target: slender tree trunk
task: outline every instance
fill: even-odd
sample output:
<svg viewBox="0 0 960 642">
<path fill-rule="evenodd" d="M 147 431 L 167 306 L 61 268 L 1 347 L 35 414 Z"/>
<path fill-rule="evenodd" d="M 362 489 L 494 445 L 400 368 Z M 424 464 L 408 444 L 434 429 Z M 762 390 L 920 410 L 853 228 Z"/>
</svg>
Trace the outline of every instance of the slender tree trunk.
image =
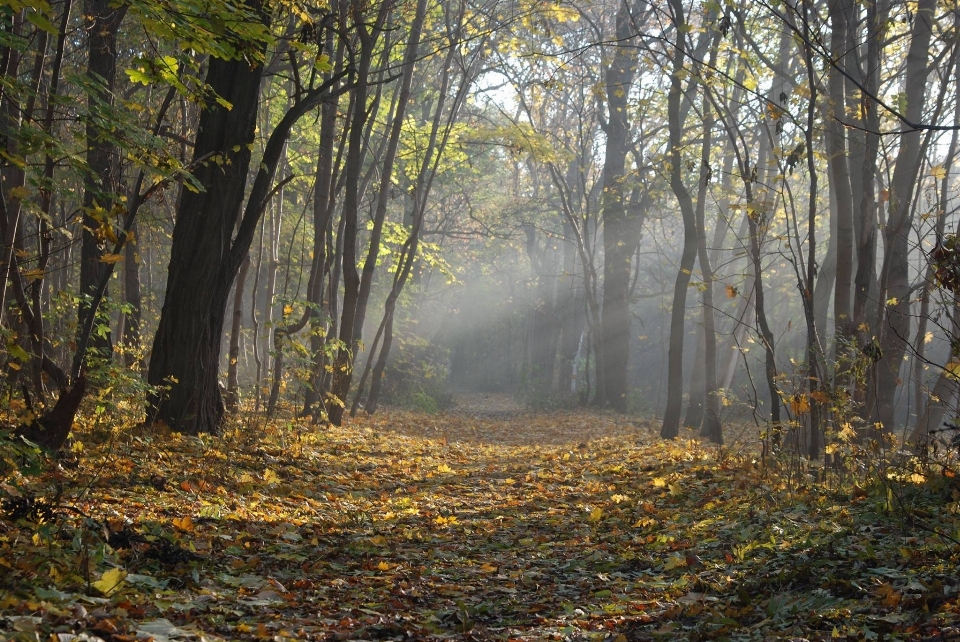
<svg viewBox="0 0 960 642">
<path fill-rule="evenodd" d="M 851 166 L 862 168 L 859 177 L 851 181 L 854 201 L 859 204 L 858 215 L 854 220 L 857 262 L 855 277 L 853 323 L 861 349 L 877 345 L 879 298 L 879 286 L 876 273 L 877 231 L 879 217 L 876 189 L 880 120 L 879 111 L 872 98 L 879 92 L 880 74 L 880 62 L 890 3 L 884 0 L 866 5 L 866 43 L 867 51 L 862 81 L 865 91 L 860 93 L 857 113 L 861 114 L 858 124 L 860 128 L 850 133 Z M 868 419 L 874 411 L 877 370 L 876 366 L 870 366 L 865 381 L 855 383 L 853 398 L 856 403 L 866 403 L 865 414 Z"/>
<path fill-rule="evenodd" d="M 620 412 L 626 412 L 627 370 L 630 340 L 629 293 L 632 259 L 639 236 L 635 221 L 629 216 L 625 201 L 626 162 L 630 133 L 628 102 L 637 68 L 638 50 L 629 44 L 635 33 L 631 3 L 625 1 L 620 3 L 616 18 L 616 45 L 606 74 L 605 85 L 608 114 L 605 143 L 601 205 L 603 224 L 604 271 L 602 313 L 600 324 L 599 361 L 596 404 L 610 407 Z"/>
<path fill-rule="evenodd" d="M 926 442 L 930 430 L 939 428 L 951 398 L 956 393 L 956 384 L 951 374 L 944 369 L 938 377 L 933 389 L 928 396 L 924 373 L 926 369 L 925 347 L 929 315 L 931 290 L 936 284 L 934 266 L 928 263 L 920 297 L 921 305 L 915 342 L 914 372 L 915 380 L 915 399 L 918 417 L 909 441 L 916 446 Z M 939 188 L 939 204 L 934 232 L 937 243 L 942 242 L 951 195 L 950 182 L 960 143 L 960 130 L 954 129 L 951 133 L 949 146 L 942 166 L 943 174 Z M 950 338 L 960 337 L 960 302 L 955 294 L 952 309 Z M 960 127 L 960 99 L 954 104 L 953 124 Z M 960 60 L 954 59 L 954 83 L 960 86 Z M 952 345 L 948 360 L 956 359 L 959 351 Z"/>
<path fill-rule="evenodd" d="M 354 336 L 357 341 L 361 338 L 370 294 L 376 275 L 376 266 L 379 255 L 383 227 L 386 217 L 388 204 L 394 182 L 393 171 L 410 97 L 415 63 L 418 57 L 420 39 L 426 12 L 426 0 L 417 0 L 416 12 L 411 25 L 403 58 L 403 69 L 396 104 L 381 171 L 381 182 L 377 197 L 367 255 L 363 266 L 358 293 L 357 310 L 354 322 Z"/>
<path fill-rule="evenodd" d="M 809 182 L 807 224 L 807 250 L 806 261 L 802 268 L 801 296 L 806 324 L 806 361 L 807 387 L 810 394 L 810 437 L 808 447 L 808 458 L 820 459 L 823 438 L 821 421 L 822 409 L 821 403 L 817 398 L 824 387 L 822 358 L 823 351 L 816 331 L 814 297 L 815 282 L 817 269 L 816 257 L 817 243 L 816 227 L 818 194 L 818 177 L 814 146 L 814 128 L 817 106 L 817 83 L 812 48 L 808 8 L 804 4 L 803 15 L 804 49 L 810 95 L 808 103 L 807 120 L 804 134 Z M 850 274 L 849 265 L 841 277 L 841 264 L 845 261 L 838 261 L 838 272 L 835 293 L 836 306 L 835 311 L 839 335 L 849 308 Z M 843 251 L 843 244 L 850 241 L 850 220 L 841 216 L 838 226 L 838 245 Z M 849 194 L 846 188 L 849 184 L 848 176 L 838 172 L 839 201 L 842 210 L 844 197 L 849 201 Z M 842 86 L 839 98 L 842 100 Z"/>
<path fill-rule="evenodd" d="M 703 293 L 704 377 L 704 397 L 705 415 L 702 423 L 701 436 L 718 444 L 723 443 L 720 413 L 720 401 L 717 388 L 717 365 L 714 292 L 714 276 L 706 242 L 705 212 L 707 197 L 707 186 L 709 179 L 710 157 L 714 120 L 712 108 L 708 106 L 703 125 L 703 141 L 701 151 L 701 165 L 704 169 L 700 181 L 695 215 L 697 232 L 697 252 L 704 285 Z M 716 47 L 711 55 L 711 66 L 715 65 Z"/>
<path fill-rule="evenodd" d="M 324 317 L 329 311 L 329 295 L 325 298 L 325 281 L 329 260 L 327 253 L 328 231 L 330 227 L 334 208 L 333 192 L 334 156 L 334 138 L 337 110 L 334 104 L 326 104 L 321 108 L 320 143 L 315 180 L 313 210 L 314 228 L 313 251 L 315 260 L 313 265 L 317 272 L 313 277 L 315 286 L 311 299 L 310 338 L 310 348 L 313 361 L 311 383 L 306 389 L 303 414 L 311 414 L 314 421 L 319 420 L 321 413 L 321 395 L 324 390 L 326 354 L 324 350 L 328 325 Z"/>
<path fill-rule="evenodd" d="M 563 268 L 558 285 L 558 299 L 557 308 L 560 320 L 559 393 L 562 398 L 571 397 L 577 393 L 576 360 L 584 328 L 584 296 L 581 279 L 577 275 L 577 255 L 570 222 L 564 219 L 565 240 L 563 244 Z"/>
<path fill-rule="evenodd" d="M 127 367 L 132 367 L 138 362 L 137 355 L 141 350 L 142 298 L 140 276 L 140 256 L 138 250 L 137 228 L 135 224 L 131 231 L 134 238 L 128 239 L 124 247 L 124 257 L 123 270 L 125 301 L 128 309 L 124 313 L 125 322 L 122 334 L 125 352 L 124 357 L 124 362 Z"/>
<path fill-rule="evenodd" d="M 684 164 L 681 153 L 684 127 L 682 105 L 684 98 L 691 104 L 699 81 L 691 76 L 686 93 L 682 88 L 682 76 L 685 71 L 687 29 L 682 3 L 678 0 L 671 0 L 677 31 L 677 42 L 675 47 L 667 101 L 669 138 L 668 144 L 670 187 L 679 204 L 683 225 L 683 243 L 679 268 L 675 281 L 670 320 L 670 335 L 668 353 L 667 398 L 661 433 L 664 439 L 675 439 L 679 433 L 683 396 L 683 349 L 685 334 L 686 297 L 698 251 L 698 239 L 697 212 L 690 192 L 683 181 Z M 716 31 L 712 36 L 711 60 L 715 61 L 720 32 Z M 702 164 L 705 156 L 701 156 L 700 181 L 704 188 L 708 167 Z M 705 381 L 705 386 L 716 389 L 716 376 L 714 363 L 713 382 Z M 719 440 L 719 419 L 710 429 L 715 429 Z M 709 270 L 709 260 L 704 250 L 703 261 Z M 698 51 L 693 62 L 702 60 Z M 710 140 L 709 134 L 705 132 L 705 142 Z"/>
<path fill-rule="evenodd" d="M 913 196 L 921 160 L 922 131 L 909 131 L 901 134 L 896 165 L 890 187 L 890 196 L 887 225 L 884 229 L 884 258 L 881 273 L 881 301 L 883 305 L 880 324 L 882 357 L 877 366 L 877 403 L 874 417 L 887 431 L 894 428 L 895 401 L 901 380 L 899 376 L 909 333 L 910 284 L 909 279 L 909 236 L 911 229 Z M 928 72 L 927 62 L 934 18 L 935 0 L 919 0 L 913 23 L 904 84 L 907 105 L 905 116 L 913 122 L 922 120 Z"/>
<path fill-rule="evenodd" d="M 116 145 L 101 131 L 96 118 L 89 118 L 86 127 L 88 174 L 84 181 L 80 279 L 80 296 L 92 296 L 108 267 L 102 260 L 105 238 L 100 231 L 113 227 L 113 202 L 119 190 L 120 152 Z M 88 27 L 88 75 L 95 90 L 91 91 L 88 101 L 88 107 L 94 114 L 112 105 L 117 61 L 117 35 L 128 5 L 117 6 L 111 0 L 84 0 L 84 13 L 90 23 Z M 102 357 L 109 358 L 112 351 L 110 333 L 94 333 L 92 345 Z M 78 330 L 86 325 L 88 316 L 93 313 L 89 304 L 82 301 L 78 313 Z"/>
<path fill-rule="evenodd" d="M 234 292 L 230 341 L 228 352 L 228 374 L 225 407 L 228 412 L 236 411 L 239 401 L 239 381 L 238 377 L 241 339 L 243 326 L 242 320 L 243 316 L 243 301 L 246 282 L 251 262 L 249 252 L 241 264 L 236 281 Z"/>
<path fill-rule="evenodd" d="M 837 67 L 830 67 L 828 83 L 828 97 L 831 108 L 828 112 L 827 129 L 825 140 L 832 193 L 836 200 L 836 278 L 834 290 L 834 310 L 835 340 L 839 344 L 853 336 L 853 314 L 851 297 L 853 281 L 854 242 L 853 231 L 853 198 L 844 131 L 846 95 L 845 88 L 846 80 Z M 841 68 L 849 67 L 845 60 L 850 40 L 848 33 L 848 20 L 853 12 L 853 0 L 831 0 L 829 7 L 831 30 L 830 49 L 836 65 Z"/>
<path fill-rule="evenodd" d="M 341 423 L 353 375 L 355 322 L 359 297 L 360 275 L 357 269 L 357 236 L 364 132 L 368 114 L 366 108 L 367 87 L 375 42 L 374 35 L 382 22 L 385 10 L 383 8 L 373 32 L 363 25 L 357 25 L 359 38 L 359 49 L 355 75 L 357 82 L 349 131 L 349 143 L 345 166 L 346 180 L 342 215 L 343 227 L 342 239 L 343 247 L 343 259 L 341 264 L 344 286 L 344 293 L 339 332 L 340 347 L 335 362 L 331 392 L 334 397 L 329 412 L 330 421 L 338 427 Z"/>
</svg>

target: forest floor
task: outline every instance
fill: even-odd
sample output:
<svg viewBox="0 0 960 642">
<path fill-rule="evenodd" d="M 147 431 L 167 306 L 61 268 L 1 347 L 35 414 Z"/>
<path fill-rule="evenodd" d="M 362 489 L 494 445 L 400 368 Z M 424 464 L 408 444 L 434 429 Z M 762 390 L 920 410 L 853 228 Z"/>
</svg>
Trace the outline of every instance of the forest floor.
<svg viewBox="0 0 960 642">
<path fill-rule="evenodd" d="M 816 485 L 794 465 L 764 466 L 744 449 L 718 449 L 690 441 L 662 442 L 655 422 L 587 412 L 529 414 L 508 399 L 470 396 L 450 412 L 430 415 L 394 410 L 350 421 L 341 428 L 316 429 L 293 422 L 249 422 L 213 439 L 133 432 L 80 434 L 79 464 L 4 482 L 5 516 L 0 521 L 0 640 L 193 640 L 684 640 L 960 639 L 960 485 L 951 473 L 858 485 L 839 483 L 836 473 Z M 30 492 L 57 487 L 64 492 L 49 504 L 31 500 Z"/>
</svg>

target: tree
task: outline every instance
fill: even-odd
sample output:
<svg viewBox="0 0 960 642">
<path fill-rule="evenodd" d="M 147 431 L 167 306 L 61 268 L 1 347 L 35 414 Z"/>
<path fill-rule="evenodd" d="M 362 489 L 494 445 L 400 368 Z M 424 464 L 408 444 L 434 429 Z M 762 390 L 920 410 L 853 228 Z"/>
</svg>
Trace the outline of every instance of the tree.
<svg viewBox="0 0 960 642">
<path fill-rule="evenodd" d="M 148 376 L 149 383 L 168 390 L 151 398 L 151 416 L 190 434 L 218 431 L 225 412 L 217 378 L 221 343 L 227 301 L 235 276 L 248 252 L 256 227 L 267 203 L 289 132 L 299 119 L 329 98 L 334 79 L 319 82 L 313 73 L 308 84 L 297 86 L 293 103 L 270 134 L 244 207 L 247 171 L 250 166 L 266 40 L 264 36 L 270 17 L 256 0 L 243 5 L 242 22 L 251 37 L 243 54 L 233 58 L 211 58 L 205 81 L 211 93 L 201 114 L 194 146 L 194 161 L 209 158 L 194 174 L 202 190 L 181 190 L 173 239 L 164 306 L 154 341 Z M 300 72 L 297 56 L 290 55 L 295 75 Z"/>
</svg>

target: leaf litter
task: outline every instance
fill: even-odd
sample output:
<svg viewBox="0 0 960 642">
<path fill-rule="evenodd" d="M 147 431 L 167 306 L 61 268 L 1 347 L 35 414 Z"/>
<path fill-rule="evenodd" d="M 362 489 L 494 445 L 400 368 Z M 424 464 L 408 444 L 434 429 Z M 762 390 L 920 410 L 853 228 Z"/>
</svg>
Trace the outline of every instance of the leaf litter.
<svg viewBox="0 0 960 642">
<path fill-rule="evenodd" d="M 42 484 L 64 489 L 53 512 L 0 520 L 0 639 L 69 641 L 194 640 L 645 640 L 960 639 L 960 516 L 960 487 L 949 478 L 909 488 L 911 514 L 891 514 L 887 491 L 787 483 L 748 455 L 729 455 L 692 441 L 662 442 L 655 424 L 610 414 L 578 412 L 529 414 L 516 407 L 487 413 L 481 403 L 434 416 L 396 410 L 351 421 L 341 428 L 316 429 L 290 420 L 232 429 L 219 439 L 130 433 L 104 443 L 85 443 L 79 466 L 19 485 L 21 495 Z"/>
</svg>

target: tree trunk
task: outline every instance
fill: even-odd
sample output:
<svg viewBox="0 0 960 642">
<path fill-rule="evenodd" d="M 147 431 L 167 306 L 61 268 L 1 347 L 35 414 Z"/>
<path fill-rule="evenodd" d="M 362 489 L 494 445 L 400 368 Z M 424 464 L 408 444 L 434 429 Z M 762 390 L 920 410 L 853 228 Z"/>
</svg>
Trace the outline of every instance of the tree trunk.
<svg viewBox="0 0 960 642">
<path fill-rule="evenodd" d="M 166 292 L 159 324 L 154 340 L 148 378 L 151 385 L 168 387 L 152 399 L 151 419 L 163 421 L 175 430 L 190 434 L 218 431 L 225 413 L 217 381 L 220 347 L 227 300 L 234 275 L 224 260 L 231 248 L 231 238 L 243 201 L 255 130 L 262 68 L 242 58 L 238 60 L 210 59 L 206 84 L 233 106 L 229 110 L 211 99 L 201 114 L 194 149 L 194 160 L 216 153 L 227 163 L 204 163 L 194 172 L 204 191 L 181 190 L 173 236 Z"/>
<path fill-rule="evenodd" d="M 855 112 L 860 114 L 859 128 L 850 133 L 851 166 L 861 168 L 860 175 L 851 180 L 854 202 L 858 204 L 858 215 L 854 220 L 857 262 L 854 284 L 853 323 L 861 349 L 876 344 L 878 330 L 879 288 L 876 271 L 877 231 L 879 218 L 876 188 L 880 133 L 880 116 L 873 98 L 879 90 L 881 58 L 890 3 L 883 0 L 866 5 L 866 44 L 867 50 L 862 81 L 865 90 L 855 92 L 859 97 L 859 105 Z M 854 382 L 853 399 L 858 404 L 866 403 L 865 418 L 869 418 L 873 411 L 877 370 L 876 366 L 870 366 L 865 381 Z"/>
<path fill-rule="evenodd" d="M 139 268 L 140 264 L 140 256 L 138 250 L 137 226 L 130 229 L 134 238 L 128 239 L 124 247 L 124 255 L 123 270 L 125 302 L 128 309 L 124 312 L 125 321 L 122 335 L 124 346 L 124 362 L 127 367 L 133 367 L 138 361 L 137 355 L 141 353 L 141 337 L 140 333 L 142 318 L 142 300 Z"/>
<path fill-rule="evenodd" d="M 559 280 L 557 309 L 560 321 L 559 374 L 559 392 L 562 398 L 573 397 L 577 392 L 576 360 L 584 330 L 585 303 L 582 282 L 577 276 L 577 253 L 570 222 L 564 219 L 565 240 L 563 244 L 563 269 Z"/>
<path fill-rule="evenodd" d="M 87 162 L 89 170 L 84 182 L 80 276 L 80 296 L 92 296 L 108 267 L 101 259 L 104 253 L 105 236 L 99 231 L 113 227 L 113 202 L 119 190 L 120 150 L 100 130 L 97 118 L 89 118 L 86 125 Z M 94 114 L 112 105 L 117 62 L 117 35 L 128 5 L 117 6 L 110 0 L 84 0 L 84 15 L 90 22 L 88 29 L 88 74 L 93 88 L 88 99 L 88 107 Z M 112 350 L 112 341 L 108 332 L 94 333 L 91 343 L 101 357 L 110 358 Z M 78 331 L 82 331 L 90 314 L 95 314 L 88 302 L 81 301 L 78 312 Z"/>
<path fill-rule="evenodd" d="M 891 184 L 887 225 L 884 229 L 884 258 L 881 273 L 881 305 L 880 344 L 883 357 L 877 365 L 877 393 L 875 419 L 887 430 L 893 429 L 895 404 L 909 329 L 910 286 L 908 257 L 909 251 L 909 235 L 911 231 L 913 196 L 920 165 L 922 131 L 906 131 L 900 135 L 899 150 Z M 928 72 L 927 62 L 934 18 L 935 0 L 920 0 L 914 18 L 905 76 L 906 116 L 912 123 L 922 120 Z"/>
<path fill-rule="evenodd" d="M 692 103 L 699 82 L 692 71 L 686 92 L 682 88 L 682 76 L 687 55 L 686 44 L 687 32 L 682 3 L 678 0 L 671 0 L 677 32 L 668 97 L 668 127 L 669 131 L 668 152 L 670 160 L 670 187 L 679 204 L 683 225 L 683 243 L 679 268 L 675 281 L 670 320 L 670 333 L 668 355 L 667 397 L 661 433 L 664 439 L 675 439 L 679 433 L 683 396 L 683 350 L 685 334 L 686 297 L 698 251 L 697 208 L 691 195 L 683 180 L 684 162 L 681 154 L 684 128 L 682 102 Z M 709 168 L 702 163 L 710 155 L 706 150 L 701 158 L 700 175 L 701 197 L 705 196 L 706 173 Z M 715 61 L 720 32 L 716 31 L 712 34 L 711 61 Z M 702 41 L 693 57 L 693 64 L 699 64 L 706 41 Z M 705 380 L 705 390 L 716 389 L 715 360 L 713 381 Z M 704 238 L 703 262 L 709 271 L 709 260 L 706 254 Z M 709 144 L 709 133 L 705 131 L 704 146 Z M 719 423 L 715 427 L 719 438 Z"/>
<path fill-rule="evenodd" d="M 394 182 L 393 171 L 410 97 L 415 62 L 417 61 L 420 41 L 426 10 L 426 0 L 417 0 L 415 16 L 411 24 L 403 59 L 402 76 L 381 171 L 381 183 L 378 192 L 367 256 L 364 262 L 359 286 L 356 316 L 354 320 L 354 337 L 357 342 L 361 337 L 371 290 L 375 279 L 383 226 L 386 217 L 388 203 Z"/>
<path fill-rule="evenodd" d="M 245 286 L 251 262 L 249 252 L 241 264 L 236 281 L 234 292 L 230 341 L 228 352 L 228 374 L 225 407 L 228 412 L 236 411 L 239 401 L 239 383 L 238 376 L 240 352 L 240 345 L 242 332 L 243 302 Z"/>
<path fill-rule="evenodd" d="M 366 108 L 367 88 L 375 40 L 374 35 L 382 22 L 383 8 L 373 32 L 363 25 L 358 25 L 359 47 L 355 76 L 357 84 L 353 99 L 353 112 L 350 117 L 349 142 L 345 165 L 345 190 L 342 214 L 343 228 L 342 238 L 343 254 L 341 265 L 344 291 L 339 333 L 340 346 L 336 358 L 331 389 L 333 397 L 329 411 L 330 421 L 337 426 L 341 424 L 352 379 L 355 354 L 355 323 L 359 297 L 360 275 L 357 269 L 358 221 L 365 124 L 369 115 Z"/>
<path fill-rule="evenodd" d="M 853 200 L 843 123 L 845 119 L 845 78 L 837 67 L 830 67 L 828 85 L 829 107 L 825 140 L 832 193 L 836 200 L 836 277 L 834 291 L 834 309 L 835 341 L 840 344 L 853 335 L 851 290 L 853 279 L 854 242 L 853 235 Z M 832 0 L 829 5 L 831 28 L 830 48 L 835 64 L 841 68 L 850 67 L 844 59 L 849 46 L 848 21 L 853 11 L 853 0 Z"/>
<path fill-rule="evenodd" d="M 629 149 L 630 126 L 628 119 L 628 101 L 636 72 L 638 50 L 628 44 L 636 34 L 630 2 L 621 2 L 616 17 L 616 45 L 606 76 L 605 84 L 608 115 L 603 172 L 603 189 L 601 205 L 603 223 L 604 273 L 602 311 L 600 330 L 597 395 L 595 401 L 597 405 L 608 406 L 619 412 L 626 412 L 627 370 L 630 340 L 629 290 L 632 271 L 631 264 L 639 234 L 634 221 L 629 215 L 625 204 L 626 156 Z"/>
</svg>

